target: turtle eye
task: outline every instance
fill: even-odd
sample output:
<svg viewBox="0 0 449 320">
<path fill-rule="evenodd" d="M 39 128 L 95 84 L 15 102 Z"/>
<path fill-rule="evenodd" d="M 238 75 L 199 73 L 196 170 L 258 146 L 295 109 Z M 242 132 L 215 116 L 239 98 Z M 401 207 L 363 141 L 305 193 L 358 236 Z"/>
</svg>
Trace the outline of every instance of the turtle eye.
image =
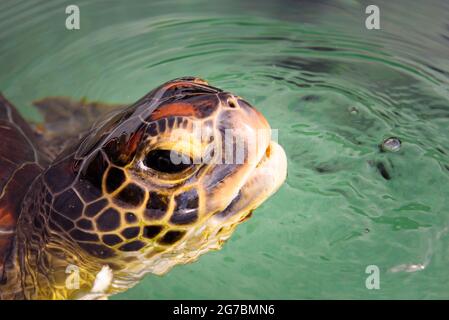
<svg viewBox="0 0 449 320">
<path fill-rule="evenodd" d="M 143 164 L 147 167 L 160 172 L 165 173 L 177 173 L 181 172 L 185 170 L 193 165 L 192 159 L 184 154 L 171 150 L 155 149 L 157 150 L 151 150 L 146 156 L 143 161 Z"/>
</svg>

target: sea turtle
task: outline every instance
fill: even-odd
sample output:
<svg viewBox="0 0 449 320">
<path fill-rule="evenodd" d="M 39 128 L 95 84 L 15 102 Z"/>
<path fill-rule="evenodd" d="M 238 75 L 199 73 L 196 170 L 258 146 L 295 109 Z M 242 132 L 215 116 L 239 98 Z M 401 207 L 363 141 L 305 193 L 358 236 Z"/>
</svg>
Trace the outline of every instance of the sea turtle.
<svg viewBox="0 0 449 320">
<path fill-rule="evenodd" d="M 46 98 L 35 103 L 42 112 L 45 120 L 42 125 L 28 125 L 9 101 L 0 96 L 0 299 L 99 299 L 123 291 L 136 284 L 147 273 L 162 275 L 175 265 L 191 262 L 207 251 L 220 248 L 223 242 L 229 238 L 237 225 L 249 217 L 252 211 L 278 189 L 286 177 L 286 157 L 282 148 L 272 141 L 269 124 L 261 113 L 241 98 L 212 86 L 197 77 L 185 77 L 170 81 L 153 90 L 130 106 L 109 106 L 98 103 L 75 102 L 67 98 Z M 229 162 L 228 150 L 237 151 Z M 240 154 L 243 161 L 239 162 L 236 155 L 242 145 Z M 225 139 L 228 131 L 232 133 L 230 142 Z M 257 131 L 257 148 L 252 148 L 254 141 Z"/>
</svg>

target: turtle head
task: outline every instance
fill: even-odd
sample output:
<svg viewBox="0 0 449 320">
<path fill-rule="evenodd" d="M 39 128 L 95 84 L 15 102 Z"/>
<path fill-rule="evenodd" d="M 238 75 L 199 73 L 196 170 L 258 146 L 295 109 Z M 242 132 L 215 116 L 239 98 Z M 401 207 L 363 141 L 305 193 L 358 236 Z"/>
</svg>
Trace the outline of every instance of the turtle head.
<svg viewBox="0 0 449 320">
<path fill-rule="evenodd" d="M 222 243 L 229 238 L 237 225 L 249 217 L 251 212 L 279 188 L 286 176 L 286 157 L 282 148 L 275 142 L 271 141 L 271 129 L 263 115 L 242 98 L 208 85 L 206 81 L 196 78 L 181 78 L 163 84 L 126 109 L 97 124 L 93 130 L 76 150 L 74 158 L 78 163 L 78 173 L 75 184 L 76 193 L 82 197 L 83 208 L 74 222 L 75 229 L 69 233 L 85 252 L 116 270 L 138 278 L 147 272 L 162 274 L 176 264 L 190 262 L 208 250 L 220 248 Z"/>
</svg>

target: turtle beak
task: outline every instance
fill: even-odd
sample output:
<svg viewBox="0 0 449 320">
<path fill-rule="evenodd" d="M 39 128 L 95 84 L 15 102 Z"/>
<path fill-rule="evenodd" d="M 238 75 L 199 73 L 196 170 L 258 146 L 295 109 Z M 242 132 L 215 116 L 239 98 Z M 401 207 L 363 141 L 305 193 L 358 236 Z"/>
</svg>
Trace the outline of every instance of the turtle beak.
<svg viewBox="0 0 449 320">
<path fill-rule="evenodd" d="M 265 153 L 249 177 L 241 188 L 238 193 L 229 204 L 217 217 L 225 217 L 229 218 L 233 221 L 242 222 L 249 218 L 254 210 L 278 190 L 285 180 L 287 176 L 287 158 L 283 149 L 278 143 L 271 141 L 266 150 Z"/>
<path fill-rule="evenodd" d="M 287 158 L 284 150 L 277 142 L 273 141 L 271 136 L 272 130 L 268 122 L 261 112 L 242 99 L 238 98 L 239 105 L 247 112 L 248 116 L 247 123 L 255 130 L 259 130 L 257 136 L 256 143 L 261 150 L 257 154 L 255 158 L 256 165 L 242 188 L 240 196 L 244 203 L 244 197 L 248 197 L 247 201 L 252 210 L 257 207 L 269 197 L 276 192 L 286 179 L 287 173 Z"/>
<path fill-rule="evenodd" d="M 246 168 L 244 177 L 236 175 L 235 180 L 229 183 L 228 191 L 234 193 L 229 197 L 221 197 L 228 200 L 227 207 L 217 217 L 228 217 L 233 221 L 244 218 L 253 210 L 259 206 L 279 189 L 285 180 L 287 175 L 287 157 L 282 147 L 276 142 L 272 140 L 272 129 L 264 116 L 259 111 L 244 100 L 239 97 L 227 95 L 227 106 L 238 105 L 242 112 L 236 114 L 230 121 L 237 124 L 235 126 L 236 130 L 242 130 L 237 135 L 246 139 L 247 145 L 256 147 L 247 149 L 247 161 L 241 165 Z M 228 113 L 228 120 L 232 114 Z M 233 177 L 228 177 L 229 182 Z M 221 196 L 225 192 L 221 190 Z"/>
<path fill-rule="evenodd" d="M 257 207 L 278 190 L 285 180 L 287 176 L 287 158 L 284 150 L 278 143 L 271 141 L 264 155 L 241 190 L 241 201 L 245 202 L 245 197 L 249 209 L 253 210 Z"/>
<path fill-rule="evenodd" d="M 258 191 L 267 198 L 276 192 L 286 179 L 287 175 L 287 158 L 284 150 L 277 142 L 271 141 L 263 157 L 257 166 L 253 173 L 254 179 L 257 180 L 256 185 L 260 183 L 262 188 Z"/>
</svg>

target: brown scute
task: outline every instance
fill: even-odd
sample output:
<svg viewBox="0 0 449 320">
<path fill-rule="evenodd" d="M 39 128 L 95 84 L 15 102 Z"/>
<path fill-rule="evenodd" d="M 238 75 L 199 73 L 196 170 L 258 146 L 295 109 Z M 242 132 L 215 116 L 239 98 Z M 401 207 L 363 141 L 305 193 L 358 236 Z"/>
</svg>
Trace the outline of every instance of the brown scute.
<svg viewBox="0 0 449 320">
<path fill-rule="evenodd" d="M 187 210 L 179 210 L 174 212 L 170 219 L 170 223 L 177 225 L 184 225 L 189 224 L 195 222 L 198 218 L 198 210 L 196 209 L 191 209 Z"/>
<path fill-rule="evenodd" d="M 13 242 L 13 238 L 9 235 L 0 235 L 0 275 L 3 275 L 3 266 L 10 252 L 11 247 Z M 0 285 L 5 284 L 5 283 L 7 279 L 0 276 Z"/>
<path fill-rule="evenodd" d="M 23 161 L 24 162 L 35 162 L 33 149 L 27 140 L 27 138 L 13 125 L 9 121 L 5 121 L 0 119 L 0 135 L 2 138 L 2 142 L 3 146 L 0 147 L 0 149 L 2 152 L 2 157 L 8 161 L 18 164 Z M 17 156 L 19 159 L 14 158 Z"/>
<path fill-rule="evenodd" d="M 127 238 L 125 239 L 130 239 L 134 238 L 138 236 L 140 232 L 140 228 L 138 227 L 131 227 L 124 229 L 121 233 L 123 237 Z"/>
<path fill-rule="evenodd" d="M 111 231 L 117 229 L 120 225 L 120 216 L 119 212 L 112 208 L 109 208 L 98 217 L 96 222 L 97 226 L 97 229 L 101 231 Z"/>
<path fill-rule="evenodd" d="M 219 103 L 218 99 L 213 95 L 194 95 L 196 96 L 184 97 L 184 102 L 174 102 L 162 105 L 157 108 L 151 115 L 149 120 L 154 121 L 170 117 L 192 117 L 198 119 L 206 118 L 216 111 Z"/>
<path fill-rule="evenodd" d="M 64 229 L 63 229 L 57 224 L 52 220 L 50 220 L 52 219 L 48 220 L 48 225 L 51 230 L 55 232 L 62 233 L 64 233 Z M 33 233 L 32 239 L 36 240 L 37 241 L 35 238 L 36 237 Z"/>
<path fill-rule="evenodd" d="M 137 185 L 133 183 L 129 183 L 124 189 L 119 192 L 119 194 L 114 197 L 114 201 L 119 205 L 123 207 L 137 207 L 143 202 L 144 198 L 144 191 Z"/>
<path fill-rule="evenodd" d="M 110 258 L 115 256 L 115 255 L 114 251 L 106 246 L 99 244 L 89 243 L 85 243 L 81 242 L 82 243 L 79 243 L 80 247 L 86 251 L 90 254 L 96 257 L 105 259 Z"/>
<path fill-rule="evenodd" d="M 145 245 L 145 243 L 141 241 L 137 240 L 125 244 L 120 247 L 119 248 L 120 251 L 130 252 L 133 251 L 137 251 L 144 247 Z"/>
<path fill-rule="evenodd" d="M 176 103 L 172 103 L 164 105 L 163 105 L 158 108 L 151 114 L 150 119 L 151 121 L 155 121 L 169 116 L 195 116 L 195 110 L 193 105 L 189 103 L 175 102 Z"/>
<path fill-rule="evenodd" d="M 113 246 L 118 244 L 122 242 L 123 240 L 118 236 L 114 234 L 105 234 L 107 235 L 103 235 L 102 238 L 103 243 L 104 243 L 109 246 Z"/>
<path fill-rule="evenodd" d="M 78 229 L 76 229 L 72 231 L 71 230 L 70 234 L 72 237 L 74 239 L 78 241 L 97 241 L 99 240 L 98 235 L 90 233 L 85 232 Z"/>
<path fill-rule="evenodd" d="M 14 173 L 17 168 L 17 165 L 5 159 L 1 158 L 0 159 L 0 167 L 2 171 L 0 173 L 0 188 L 5 185 L 6 185 L 9 180 Z"/>
<path fill-rule="evenodd" d="M 195 111 L 195 117 L 199 119 L 205 118 L 208 117 L 217 110 L 219 103 L 219 102 L 218 98 L 214 95 L 208 96 L 210 95 L 201 95 L 199 96 L 195 96 L 189 99 L 189 102 L 194 105 Z"/>
<path fill-rule="evenodd" d="M 160 99 L 165 101 L 170 100 L 177 100 L 195 95 L 214 95 L 221 91 L 220 89 L 207 85 L 207 83 L 197 78 L 180 78 L 169 82 L 152 91 L 149 96 L 156 94 L 160 95 Z"/>
<path fill-rule="evenodd" d="M 45 196 L 45 200 L 46 204 L 51 204 L 53 200 L 53 197 L 51 193 L 45 188 L 45 190 L 44 188 L 46 194 Z"/>
<path fill-rule="evenodd" d="M 119 112 L 114 115 L 105 122 L 101 123 L 100 127 L 94 128 L 95 130 L 89 133 L 81 143 L 77 151 L 77 157 L 82 158 L 86 157 L 90 154 L 104 142 L 104 138 L 120 123 L 126 119 L 130 116 L 129 110 L 124 110 L 121 112 Z M 89 115 L 89 112 L 85 112 L 90 108 L 84 104 L 76 107 L 77 112 L 83 112 Z M 106 112 L 111 111 L 116 108 L 120 108 L 124 106 L 112 106 L 103 106 L 103 108 L 107 108 Z M 99 117 L 95 115 L 94 117 L 98 119 Z M 88 124 L 88 128 L 92 124 Z M 59 104 L 59 109 L 62 104 Z M 90 106 L 94 106 L 91 103 Z M 90 117 L 92 116 L 90 113 Z"/>
<path fill-rule="evenodd" d="M 108 172 L 107 174 L 106 183 L 106 189 L 108 193 L 111 193 L 117 189 L 124 183 L 125 179 L 126 179 L 125 174 L 121 169 L 115 167 L 111 167 Z"/>
<path fill-rule="evenodd" d="M 46 183 L 49 187 L 53 193 L 62 191 L 66 188 L 72 183 L 77 172 L 75 172 L 73 165 L 74 161 L 72 157 L 68 157 L 68 158 L 60 162 L 50 166 L 44 175 L 44 179 Z"/>
<path fill-rule="evenodd" d="M 206 188 L 210 190 L 220 185 L 222 181 L 226 180 L 226 179 L 234 174 L 239 171 L 238 170 L 240 165 L 236 164 L 220 164 L 222 165 L 215 166 L 213 175 L 209 175 L 205 181 L 204 188 Z"/>
<path fill-rule="evenodd" d="M 146 131 L 146 134 L 150 136 L 157 136 L 159 132 L 158 131 L 157 123 L 153 122 L 149 124 L 148 125 L 145 131 Z"/>
<path fill-rule="evenodd" d="M 91 183 L 93 187 L 97 188 L 98 190 L 102 190 L 102 182 L 103 176 L 105 172 L 109 165 L 102 152 L 98 151 L 88 160 L 89 162 L 87 165 L 82 171 L 81 175 L 81 179 L 87 180 Z"/>
<path fill-rule="evenodd" d="M 109 159 L 113 164 L 123 167 L 130 163 L 134 157 L 144 132 L 145 127 L 143 123 L 139 127 L 135 127 L 135 122 L 129 122 L 123 127 L 119 127 L 116 132 L 122 132 L 120 135 L 113 138 L 104 145 L 103 148 Z M 127 128 L 126 125 L 131 127 Z"/>
<path fill-rule="evenodd" d="M 162 119 L 157 122 L 158 124 L 159 132 L 164 132 L 166 128 L 166 124 L 165 119 Z"/>
<path fill-rule="evenodd" d="M 192 189 L 176 196 L 175 197 L 176 206 L 170 220 L 171 223 L 180 225 L 187 224 L 191 223 L 197 220 L 198 216 L 198 212 L 199 198 L 196 189 Z"/>
<path fill-rule="evenodd" d="M 34 226 L 36 230 L 42 230 L 43 227 L 45 222 L 44 218 L 40 215 L 38 214 L 37 216 L 36 214 L 33 220 L 33 226 Z"/>
<path fill-rule="evenodd" d="M 173 129 L 175 122 L 175 117 L 173 116 L 169 116 L 171 117 L 168 117 L 167 121 L 167 125 L 169 129 Z"/>
<path fill-rule="evenodd" d="M 108 205 L 108 201 L 105 199 L 100 199 L 90 204 L 86 207 L 85 212 L 84 212 L 87 217 L 93 217 L 95 216 L 103 209 Z"/>
<path fill-rule="evenodd" d="M 83 208 L 83 204 L 76 193 L 71 189 L 69 189 L 64 192 L 56 197 L 54 202 L 53 209 L 62 215 L 72 220 L 74 220 L 81 216 Z"/>
<path fill-rule="evenodd" d="M 71 230 L 74 226 L 73 222 L 70 220 L 61 215 L 54 211 L 53 210 L 50 214 L 50 221 L 57 225 L 64 230 L 67 231 Z"/>
<path fill-rule="evenodd" d="M 7 228 L 15 226 L 16 222 L 21 210 L 22 204 L 22 200 L 25 194 L 36 175 L 40 173 L 41 169 L 34 163 L 24 165 L 9 176 L 7 172 L 3 172 L 0 166 L 0 195 L 2 195 L 0 199 L 0 227 L 5 227 Z M 3 141 L 0 144 L 0 151 L 1 149 Z"/>
<path fill-rule="evenodd" d="M 169 200 L 167 196 L 153 192 L 149 192 L 149 196 L 144 213 L 145 218 L 149 220 L 161 219 L 165 214 L 167 211 Z"/>
<path fill-rule="evenodd" d="M 183 231 L 176 231 L 173 230 L 166 232 L 164 236 L 160 239 L 159 239 L 158 243 L 164 245 L 170 245 L 175 243 L 181 239 L 185 234 L 187 232 Z"/>
<path fill-rule="evenodd" d="M 87 219 L 83 218 L 76 222 L 77 227 L 78 227 L 85 230 L 93 230 L 93 225 L 92 221 L 91 221 Z"/>
<path fill-rule="evenodd" d="M 75 188 L 85 202 L 90 202 L 95 200 L 101 197 L 102 195 L 102 189 L 95 186 L 89 181 L 84 179 L 81 176 L 75 185 Z"/>
<path fill-rule="evenodd" d="M 143 230 L 143 237 L 150 239 L 152 239 L 156 237 L 163 229 L 163 226 L 157 225 L 153 225 L 149 226 L 145 226 Z"/>
<path fill-rule="evenodd" d="M 35 134 L 27 123 L 20 115 L 10 102 L 0 94 L 0 152 L 1 156 L 0 167 L 0 226 L 4 231 L 14 230 L 17 219 L 21 211 L 23 203 L 23 199 L 33 181 L 43 170 L 48 164 L 48 160 L 39 149 L 35 139 Z M 15 234 L 15 232 L 0 234 L 0 281 L 2 280 L 3 268 L 3 264 L 10 252 L 10 245 Z M 38 187 L 34 184 L 34 188 Z"/>
<path fill-rule="evenodd" d="M 44 213 L 44 212 L 48 215 L 50 213 L 51 209 L 51 207 L 47 204 L 46 203 L 43 207 L 43 209 L 42 213 Z M 27 211 L 30 212 L 32 211 Z"/>
<path fill-rule="evenodd" d="M 125 218 L 126 222 L 130 223 L 134 223 L 138 221 L 138 220 L 135 214 L 131 212 L 127 212 L 125 215 Z"/>
</svg>

